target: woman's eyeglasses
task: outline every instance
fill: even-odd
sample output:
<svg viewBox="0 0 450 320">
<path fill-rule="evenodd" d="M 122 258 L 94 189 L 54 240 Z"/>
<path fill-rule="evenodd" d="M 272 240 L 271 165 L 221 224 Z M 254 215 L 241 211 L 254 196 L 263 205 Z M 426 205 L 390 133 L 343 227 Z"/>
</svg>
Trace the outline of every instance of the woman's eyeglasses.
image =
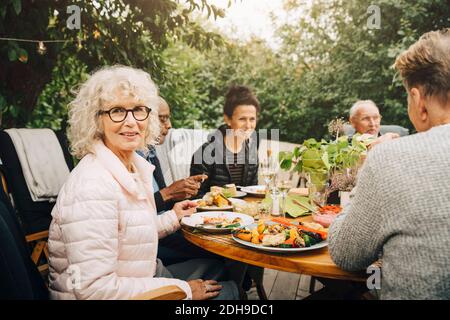
<svg viewBox="0 0 450 320">
<path fill-rule="evenodd" d="M 137 106 L 132 109 L 126 109 L 122 107 L 116 107 L 112 108 L 109 110 L 102 110 L 98 112 L 99 115 L 106 114 L 108 114 L 111 120 L 116 123 L 124 121 L 128 115 L 129 112 L 131 112 L 135 120 L 139 121 L 143 121 L 147 119 L 151 110 L 151 109 L 145 106 Z"/>
</svg>

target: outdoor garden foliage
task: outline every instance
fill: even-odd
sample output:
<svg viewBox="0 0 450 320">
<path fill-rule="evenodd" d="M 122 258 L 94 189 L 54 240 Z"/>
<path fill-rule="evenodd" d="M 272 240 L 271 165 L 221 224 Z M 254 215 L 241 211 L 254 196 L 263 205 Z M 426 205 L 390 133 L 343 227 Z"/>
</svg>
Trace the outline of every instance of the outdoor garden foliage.
<svg viewBox="0 0 450 320">
<path fill-rule="evenodd" d="M 194 127 L 194 121 L 200 121 L 204 127 L 212 128 L 221 123 L 224 94 L 231 83 L 250 85 L 256 92 L 262 107 L 258 127 L 263 128 L 279 128 L 282 140 L 300 143 L 307 138 L 314 137 L 320 139 L 327 136 L 327 124 L 332 119 L 346 116 L 351 105 L 358 99 L 373 99 L 380 108 L 384 124 L 398 124 L 412 129 L 407 116 L 405 91 L 391 67 L 398 53 L 405 49 L 425 32 L 450 26 L 450 0 L 380 0 L 375 2 L 367 0 L 338 0 L 314 1 L 311 7 L 305 7 L 302 0 L 284 0 L 286 15 L 298 17 L 278 27 L 277 34 L 280 45 L 275 47 L 268 44 L 266 39 L 253 39 L 247 42 L 233 40 L 204 28 L 205 18 L 192 16 L 192 12 L 221 16 L 224 12 L 202 1 L 167 0 L 106 2 L 100 7 L 80 1 L 46 1 L 11 0 L 0 3 L 0 35 L 36 39 L 82 39 L 82 46 L 78 47 L 76 42 L 61 44 L 49 44 L 47 55 L 39 56 L 36 52 L 35 45 L 16 42 L 0 42 L 0 108 L 3 112 L 3 127 L 14 126 L 50 127 L 57 129 L 64 126 L 67 102 L 71 99 L 70 89 L 93 70 L 104 65 L 118 63 L 135 66 L 147 70 L 161 89 L 161 93 L 171 105 L 174 127 Z M 82 27 L 79 31 L 65 28 L 66 5 L 79 2 L 83 13 Z M 375 3 L 380 9 L 380 28 L 370 29 L 368 8 Z M 180 9 L 183 3 L 188 3 L 185 10 Z"/>
</svg>

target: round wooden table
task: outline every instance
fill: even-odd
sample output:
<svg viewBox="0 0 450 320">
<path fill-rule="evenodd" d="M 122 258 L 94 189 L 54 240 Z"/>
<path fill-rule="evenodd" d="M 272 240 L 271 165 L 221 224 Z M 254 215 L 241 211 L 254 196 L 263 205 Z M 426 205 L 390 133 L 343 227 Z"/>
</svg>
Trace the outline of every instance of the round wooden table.
<svg viewBox="0 0 450 320">
<path fill-rule="evenodd" d="M 182 231 L 186 239 L 190 242 L 206 250 L 221 256 L 246 263 L 252 265 L 283 271 L 303 274 L 307 274 L 313 276 L 334 279 L 356 281 L 365 281 L 368 275 L 363 272 L 348 272 L 341 269 L 331 260 L 327 247 L 315 250 L 307 251 L 296 253 L 274 253 L 262 251 L 244 246 L 233 240 L 230 234 L 212 234 L 193 229 L 183 226 Z M 306 217 L 291 220 L 306 221 L 312 221 L 311 215 Z M 249 198 L 245 198 L 246 201 L 257 201 L 262 199 Z"/>
</svg>

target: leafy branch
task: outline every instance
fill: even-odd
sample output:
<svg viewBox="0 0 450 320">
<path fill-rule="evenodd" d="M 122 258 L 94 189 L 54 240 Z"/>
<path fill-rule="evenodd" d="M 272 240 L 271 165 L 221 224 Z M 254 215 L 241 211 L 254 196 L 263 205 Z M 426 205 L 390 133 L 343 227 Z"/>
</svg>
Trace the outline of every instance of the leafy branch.
<svg viewBox="0 0 450 320">
<path fill-rule="evenodd" d="M 324 140 L 318 141 L 314 139 L 305 140 L 301 146 L 297 147 L 291 152 L 279 152 L 279 158 L 280 166 L 282 170 L 300 173 L 309 173 L 312 184 L 325 184 L 330 177 L 333 181 L 333 176 L 342 173 L 348 173 L 349 169 L 353 169 L 358 167 L 367 152 L 367 147 L 373 138 L 368 138 L 359 134 L 355 134 L 349 142 L 349 136 L 342 136 L 334 140 L 328 141 Z"/>
</svg>

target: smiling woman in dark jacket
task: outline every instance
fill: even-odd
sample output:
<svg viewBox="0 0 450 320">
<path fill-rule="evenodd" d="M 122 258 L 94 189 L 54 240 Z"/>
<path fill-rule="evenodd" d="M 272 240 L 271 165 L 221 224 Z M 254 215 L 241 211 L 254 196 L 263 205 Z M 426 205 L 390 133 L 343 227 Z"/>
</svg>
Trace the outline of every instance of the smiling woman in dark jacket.
<svg viewBox="0 0 450 320">
<path fill-rule="evenodd" d="M 225 124 L 221 126 L 213 133 L 208 137 L 208 141 L 199 148 L 194 154 L 191 163 L 191 167 L 190 171 L 191 175 L 206 174 L 209 178 L 203 182 L 199 191 L 199 196 L 203 195 L 210 190 L 210 186 L 221 186 L 232 183 L 241 186 L 257 185 L 258 175 L 257 135 L 255 130 L 259 108 L 259 103 L 257 99 L 250 89 L 244 86 L 232 86 L 227 93 L 224 108 L 224 118 Z"/>
</svg>

